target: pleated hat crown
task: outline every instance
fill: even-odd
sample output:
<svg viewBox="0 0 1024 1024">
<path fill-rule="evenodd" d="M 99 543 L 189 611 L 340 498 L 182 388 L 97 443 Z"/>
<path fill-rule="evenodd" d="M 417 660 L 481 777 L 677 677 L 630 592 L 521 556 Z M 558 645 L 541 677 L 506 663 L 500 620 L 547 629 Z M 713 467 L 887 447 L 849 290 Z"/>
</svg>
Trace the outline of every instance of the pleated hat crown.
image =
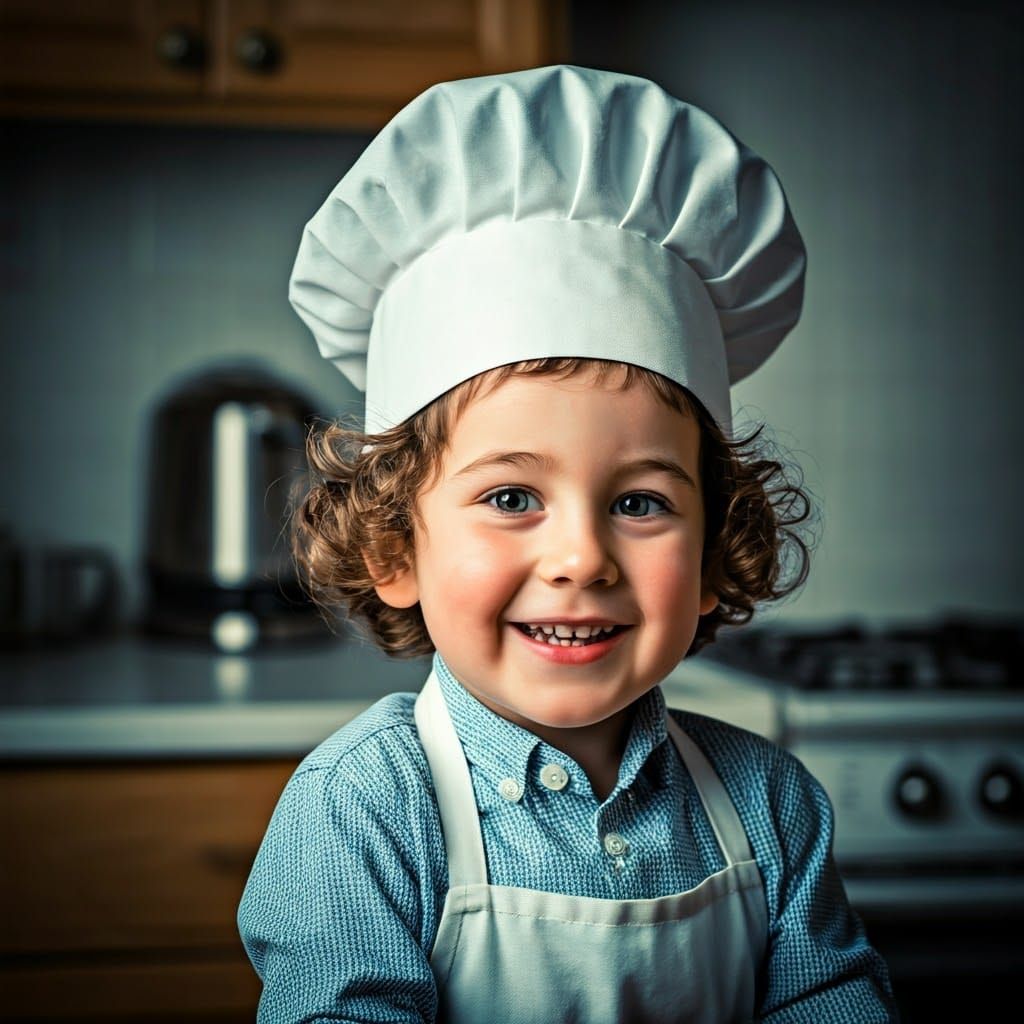
<svg viewBox="0 0 1024 1024">
<path fill-rule="evenodd" d="M 320 352 L 366 395 L 366 431 L 373 433 L 401 422 L 462 381 L 501 364 L 552 356 L 575 356 L 627 362 L 656 371 L 690 389 L 728 435 L 731 431 L 730 385 L 748 375 L 770 355 L 800 318 L 806 254 L 781 185 L 771 168 L 711 116 L 640 77 L 566 65 L 439 83 L 409 102 L 374 138 L 305 227 L 291 278 L 288 298 L 314 334 Z"/>
</svg>

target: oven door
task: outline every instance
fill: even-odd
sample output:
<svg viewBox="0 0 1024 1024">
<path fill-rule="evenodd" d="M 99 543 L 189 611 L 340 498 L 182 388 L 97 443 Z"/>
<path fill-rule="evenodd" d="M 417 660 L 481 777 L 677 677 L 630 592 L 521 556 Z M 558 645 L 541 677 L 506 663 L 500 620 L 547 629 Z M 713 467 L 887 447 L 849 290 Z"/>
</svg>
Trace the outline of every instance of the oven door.
<svg viewBox="0 0 1024 1024">
<path fill-rule="evenodd" d="M 920 869 L 883 873 L 868 868 L 840 867 L 850 902 L 863 921 L 869 940 L 886 960 L 904 1024 L 976 1019 L 983 1005 L 1014 1005 L 1019 995 L 1024 968 L 1024 882 L 1019 865 L 977 865 L 973 870 L 965 864 L 959 874 L 942 874 Z"/>
<path fill-rule="evenodd" d="M 863 919 L 869 939 L 888 962 L 896 996 L 906 1021 L 976 1020 L 981 992 L 987 1002 L 1002 994 L 1017 996 L 1024 973 L 1024 826 L 1019 805 L 1024 783 L 1024 708 L 1019 698 L 994 696 L 981 700 L 967 694 L 912 694 L 859 692 L 845 695 L 785 694 L 783 743 L 823 785 L 835 809 L 834 855 L 850 901 Z"/>
</svg>

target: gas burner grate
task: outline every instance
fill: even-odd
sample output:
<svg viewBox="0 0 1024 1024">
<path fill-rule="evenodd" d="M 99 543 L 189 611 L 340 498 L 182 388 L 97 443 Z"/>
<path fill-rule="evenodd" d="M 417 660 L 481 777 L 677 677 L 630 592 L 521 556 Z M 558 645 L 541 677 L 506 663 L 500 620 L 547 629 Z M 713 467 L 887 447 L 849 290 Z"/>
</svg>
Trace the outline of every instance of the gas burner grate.
<svg viewBox="0 0 1024 1024">
<path fill-rule="evenodd" d="M 714 661 L 734 667 L 781 685 L 807 690 L 850 691 L 949 691 L 996 692 L 1019 691 L 1024 687 L 1024 624 L 958 615 L 927 623 L 895 624 L 873 628 L 852 621 L 825 628 L 743 627 L 724 633 L 701 654 Z"/>
</svg>

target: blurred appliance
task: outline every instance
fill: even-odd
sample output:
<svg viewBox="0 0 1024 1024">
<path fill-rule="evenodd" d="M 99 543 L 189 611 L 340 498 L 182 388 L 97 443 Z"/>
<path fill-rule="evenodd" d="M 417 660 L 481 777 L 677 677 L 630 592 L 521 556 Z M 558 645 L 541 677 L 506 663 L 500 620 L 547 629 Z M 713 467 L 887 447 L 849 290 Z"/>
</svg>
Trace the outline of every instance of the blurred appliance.
<svg viewBox="0 0 1024 1024">
<path fill-rule="evenodd" d="M 824 629 L 746 628 L 724 636 L 701 654 L 746 676 L 758 678 L 776 694 L 781 744 L 797 756 L 824 786 L 837 813 L 833 851 L 851 901 L 864 918 L 870 937 L 888 958 L 896 983 L 909 993 L 926 990 L 938 1009 L 975 998 L 978 981 L 1009 990 L 1024 967 L 1024 678 L 1024 624 L 963 615 L 921 624 L 866 627 L 852 623 Z"/>
<path fill-rule="evenodd" d="M 291 559 L 288 532 L 289 505 L 306 480 L 305 439 L 316 413 L 311 402 L 256 363 L 244 360 L 207 368 L 174 387 L 155 409 L 150 444 L 145 564 L 148 594 L 142 629 L 149 634 L 206 641 L 225 651 L 240 651 L 269 644 L 331 636 L 316 609 L 302 592 Z"/>
<path fill-rule="evenodd" d="M 69 645 L 105 635 L 113 629 L 120 593 L 120 578 L 114 557 L 106 549 L 89 546 L 70 546 L 39 543 L 15 542 L 10 528 L 0 525 L 0 650 L 22 650 Z"/>
</svg>

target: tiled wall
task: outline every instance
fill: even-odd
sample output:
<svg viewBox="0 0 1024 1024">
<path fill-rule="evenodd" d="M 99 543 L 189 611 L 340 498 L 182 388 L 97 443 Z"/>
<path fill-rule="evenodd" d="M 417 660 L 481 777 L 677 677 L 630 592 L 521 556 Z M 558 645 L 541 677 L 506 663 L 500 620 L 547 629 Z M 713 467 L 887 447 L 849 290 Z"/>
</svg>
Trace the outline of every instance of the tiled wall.
<svg viewBox="0 0 1024 1024">
<path fill-rule="evenodd" d="M 742 416 L 767 419 L 777 438 L 795 452 L 821 502 L 821 541 L 808 587 L 774 614 L 787 618 L 918 616 L 953 608 L 1020 612 L 1021 398 L 1022 165 L 1020 32 L 990 13 L 850 6 L 715 3 L 661 4 L 640 0 L 628 5 L 575 5 L 574 61 L 644 74 L 712 113 L 776 167 L 810 251 L 804 319 L 765 367 L 733 392 Z M 147 465 L 146 430 L 152 402 L 181 372 L 228 355 L 251 354 L 312 395 L 324 411 L 351 410 L 355 395 L 321 358 L 286 301 L 287 280 L 302 225 L 365 144 L 363 136 L 50 122 L 5 125 L 0 209 L 1 441 L 5 455 L 0 517 L 22 539 L 101 544 L 115 550 L 126 576 L 128 616 L 137 607 Z"/>
</svg>

